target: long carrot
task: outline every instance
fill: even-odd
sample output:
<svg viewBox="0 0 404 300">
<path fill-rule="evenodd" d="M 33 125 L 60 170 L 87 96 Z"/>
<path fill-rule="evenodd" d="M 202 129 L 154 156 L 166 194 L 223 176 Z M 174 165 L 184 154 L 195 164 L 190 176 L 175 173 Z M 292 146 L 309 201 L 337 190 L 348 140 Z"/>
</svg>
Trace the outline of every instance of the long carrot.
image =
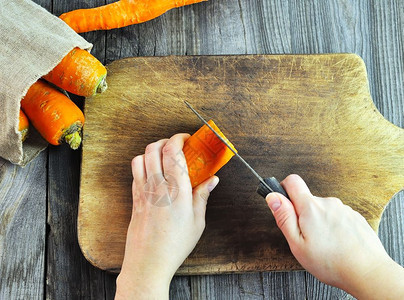
<svg viewBox="0 0 404 300">
<path fill-rule="evenodd" d="M 208 126 L 204 125 L 184 143 L 183 151 L 187 162 L 189 177 L 193 188 L 212 176 L 232 158 L 234 154 L 211 130 Z M 220 136 L 224 138 L 237 153 L 237 151 L 211 119 L 207 123 L 218 132 Z"/>
<path fill-rule="evenodd" d="M 76 10 L 62 14 L 60 18 L 64 21 L 74 30 L 78 33 L 99 30 L 105 30 L 118 28 L 148 21 L 161 15 L 167 11 L 173 8 L 201 2 L 206 0 L 121 0 L 110 4 L 90 9 L 82 9 Z"/>
<path fill-rule="evenodd" d="M 25 141 L 26 137 L 28 136 L 29 128 L 29 121 L 27 117 L 23 111 L 21 110 L 20 109 L 19 118 L 19 127 L 18 129 L 21 135 L 21 140 L 22 142 Z"/>
<path fill-rule="evenodd" d="M 100 61 L 99 61 L 87 51 L 79 48 L 75 48 L 69 52 L 55 68 L 49 73 L 43 77 L 43 78 L 61 88 L 74 94 L 87 97 L 91 96 L 97 92 L 102 92 L 107 88 L 106 79 L 107 71 Z"/>
<path fill-rule="evenodd" d="M 29 88 L 27 93 L 21 101 L 21 106 L 24 111 L 33 125 L 38 131 L 50 144 L 59 145 L 64 141 L 68 143 L 72 149 L 77 149 L 81 142 L 81 129 L 84 123 L 84 116 L 80 109 L 65 95 L 44 81 L 39 80 Z"/>
</svg>

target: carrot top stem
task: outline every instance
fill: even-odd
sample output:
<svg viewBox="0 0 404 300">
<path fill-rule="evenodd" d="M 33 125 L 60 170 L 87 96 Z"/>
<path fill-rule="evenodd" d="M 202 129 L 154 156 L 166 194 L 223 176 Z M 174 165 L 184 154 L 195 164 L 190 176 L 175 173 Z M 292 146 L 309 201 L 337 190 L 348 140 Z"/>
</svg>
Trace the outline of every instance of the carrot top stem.
<svg viewBox="0 0 404 300">
<path fill-rule="evenodd" d="M 72 149 L 74 150 L 78 149 L 81 143 L 81 129 L 83 124 L 79 122 L 74 122 L 69 128 L 65 130 L 64 134 L 62 135 L 60 143 L 64 141 L 69 144 Z"/>
<path fill-rule="evenodd" d="M 21 101 L 21 107 L 27 115 L 33 125 L 47 142 L 53 145 L 59 145 L 64 141 L 66 136 L 78 132 L 80 133 L 85 120 L 83 113 L 67 96 L 43 80 L 39 80 L 31 86 Z M 77 137 L 69 137 L 67 138 L 72 141 L 74 147 L 77 140 Z"/>
<path fill-rule="evenodd" d="M 81 136 L 79 132 L 80 131 L 75 131 L 74 133 L 68 134 L 64 137 L 65 141 L 69 144 L 72 149 L 74 150 L 78 149 L 81 143 Z"/>
<path fill-rule="evenodd" d="M 106 90 L 108 86 L 107 85 L 106 76 L 105 76 L 103 77 L 102 77 L 98 85 L 97 86 L 96 92 L 98 93 L 102 93 Z"/>
</svg>

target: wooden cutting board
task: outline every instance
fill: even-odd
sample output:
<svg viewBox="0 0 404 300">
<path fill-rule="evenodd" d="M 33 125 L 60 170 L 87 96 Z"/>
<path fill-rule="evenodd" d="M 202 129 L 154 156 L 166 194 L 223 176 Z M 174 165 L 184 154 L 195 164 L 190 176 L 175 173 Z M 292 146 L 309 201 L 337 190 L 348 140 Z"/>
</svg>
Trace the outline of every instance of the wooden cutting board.
<svg viewBox="0 0 404 300">
<path fill-rule="evenodd" d="M 123 258 L 126 234 L 131 212 L 131 160 L 135 155 L 142 154 L 146 144 L 179 132 L 194 133 L 201 125 L 200 120 L 182 103 L 186 98 L 205 118 L 212 118 L 248 162 L 264 177 L 274 176 L 280 180 L 291 173 L 300 174 L 307 182 L 313 193 L 320 196 L 336 196 L 361 213 L 376 231 L 384 209 L 390 198 L 404 187 L 404 131 L 385 120 L 374 105 L 369 92 L 365 65 L 358 56 L 351 54 L 327 55 L 280 55 L 149 57 L 130 58 L 114 62 L 108 66 L 108 91 L 85 101 L 85 120 L 78 227 L 79 243 L 86 258 L 95 266 L 110 271 L 119 271 Z M 212 273 L 302 269 L 293 257 L 264 200 L 255 192 L 258 182 L 238 160 L 232 159 L 218 174 L 221 180 L 208 201 L 205 232 L 195 249 L 179 270 L 177 274 L 207 274 Z"/>
</svg>

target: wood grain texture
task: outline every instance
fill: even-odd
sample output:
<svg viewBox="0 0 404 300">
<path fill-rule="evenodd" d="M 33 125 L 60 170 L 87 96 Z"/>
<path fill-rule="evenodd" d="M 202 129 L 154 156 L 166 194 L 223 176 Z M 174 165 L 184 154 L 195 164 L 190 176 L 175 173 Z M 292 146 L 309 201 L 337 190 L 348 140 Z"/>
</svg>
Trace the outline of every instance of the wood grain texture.
<svg viewBox="0 0 404 300">
<path fill-rule="evenodd" d="M 114 283 L 116 276 L 103 272 L 96 268 L 90 266 L 81 253 L 77 241 L 77 232 L 76 228 L 77 220 L 78 198 L 79 188 L 78 190 L 79 174 L 71 171 L 79 167 L 80 163 L 80 152 L 76 151 L 71 151 L 67 145 L 57 147 L 49 147 L 48 200 L 48 210 L 47 221 L 48 225 L 47 244 L 46 295 L 47 299 L 77 299 L 86 298 L 100 299 L 111 298 L 109 296 L 114 295 L 115 287 Z"/>
<path fill-rule="evenodd" d="M 44 278 L 46 207 L 46 150 L 23 169 L 8 162 L 1 161 L 0 166 L 0 279 L 0 299 L 42 299 L 44 294 Z"/>
<path fill-rule="evenodd" d="M 306 279 L 305 272 L 297 271 L 291 272 L 276 272 L 266 273 L 262 274 L 263 280 L 262 279 L 265 294 L 264 299 L 301 299 L 305 297 L 307 299 L 312 299 L 309 297 L 307 297 L 306 284 L 307 284 Z M 278 288 L 280 287 L 284 287 L 286 286 L 289 288 Z M 308 285 L 308 290 L 310 287 Z"/>
<path fill-rule="evenodd" d="M 113 299 L 115 292 L 115 283 L 116 275 L 106 273 L 90 265 L 82 255 L 77 240 L 77 225 L 79 168 L 80 168 L 81 155 L 80 151 L 71 151 L 66 145 L 59 147 L 49 147 L 48 203 L 47 223 L 48 227 L 46 243 L 47 243 L 46 260 L 46 287 L 45 291 L 46 299 Z M 103 5 L 105 1 L 54 1 L 51 10 L 57 16 L 66 11 L 79 8 Z M 90 32 L 82 35 L 93 44 L 92 54 L 103 62 L 105 58 L 105 32 L 99 31 L 97 32 Z M 84 99 L 71 95 L 79 107 L 83 107 Z"/>
<path fill-rule="evenodd" d="M 245 1 L 223 0 L 211 0 L 208 2 L 171 11 L 153 21 L 112 31 L 88 33 L 84 36 L 95 45 L 93 50 L 101 61 L 108 62 L 129 56 L 221 54 L 259 54 L 347 52 L 357 53 L 363 58 L 367 66 L 371 93 L 376 106 L 388 120 L 401 127 L 404 121 L 403 102 L 403 88 L 404 2 L 399 0 L 359 1 L 331 0 L 300 1 L 292 0 L 257 0 Z M 265 299 L 298 299 L 314 297 L 310 299 L 350 299 L 338 290 L 325 285 L 310 277 L 306 280 L 298 273 L 269 272 L 262 275 L 273 278 L 259 283 L 263 285 Z M 113 299 L 114 278 L 100 275 L 94 276 L 96 270 L 87 262 L 79 268 L 71 266 L 65 270 L 60 264 L 56 269 L 60 275 L 53 278 L 47 276 L 49 283 L 47 287 L 59 292 L 57 299 L 64 299 L 63 292 L 72 295 L 78 291 L 70 290 L 79 283 L 67 285 L 63 278 L 67 278 L 71 281 L 82 281 L 80 295 L 87 299 Z M 227 284 L 236 284 L 235 280 L 229 281 L 227 275 L 181 277 L 172 281 L 170 293 L 171 299 L 229 299 L 229 295 L 235 295 Z M 393 197 L 383 215 L 378 233 L 389 253 L 399 264 L 404 265 L 404 198 L 402 193 Z M 22 274 L 37 274 L 36 267 L 28 262 L 32 259 L 28 255 L 19 261 L 23 273 L 4 268 L 4 259 L 0 266 L 2 278 L 11 277 L 20 299 L 42 299 L 42 295 L 34 296 L 36 288 L 24 289 L 26 277 Z M 54 7 L 55 14 L 81 7 L 91 7 L 115 0 L 99 1 L 33 0 L 50 10 Z M 36 176 L 18 174 L 26 172 L 20 168 L 4 173 L 0 181 L 12 183 L 9 193 L 16 200 L 20 192 L 21 181 L 30 184 Z M 74 208 L 62 204 L 59 212 L 54 214 L 52 225 L 57 232 L 64 232 L 60 228 L 75 226 L 69 218 L 62 217 Z M 56 239 L 50 240 L 59 256 L 54 258 L 75 263 L 71 252 L 64 250 L 67 244 L 76 244 L 76 238 L 70 234 L 67 242 L 58 245 Z M 79 173 L 77 164 L 60 164 L 61 158 L 52 160 L 55 168 L 64 168 L 68 174 Z M 4 243 L 13 243 L 22 248 L 30 247 L 30 242 L 15 241 L 14 235 L 8 235 Z M 26 210 L 24 214 L 32 227 L 36 226 L 36 210 Z M 257 277 L 246 277 L 243 285 L 256 287 Z M 0 190 L 0 209 L 6 195 Z M 47 264 L 57 264 L 57 261 L 48 260 Z M 35 276 L 36 284 L 40 286 L 39 277 Z M 5 283 L 3 279 L 0 284 L 2 290 Z M 185 284 L 188 277 L 192 284 Z M 105 295 L 101 297 L 101 290 L 105 290 Z M 245 294 L 243 299 L 250 299 Z M 73 201 L 72 206 L 79 205 Z M 12 230 L 6 225 L 6 230 Z"/>
<path fill-rule="evenodd" d="M 78 233 L 80 245 L 87 259 L 100 268 L 112 271 L 119 269 L 123 256 L 126 233 L 131 211 L 131 181 L 130 162 L 133 157 L 142 153 L 147 143 L 181 132 L 193 132 L 200 127 L 199 122 L 186 108 L 182 100 L 186 99 L 208 118 L 213 119 L 260 174 L 282 178 L 291 173 L 302 174 L 315 194 L 323 196 L 335 195 L 360 212 L 376 230 L 384 208 L 392 196 L 400 190 L 404 181 L 404 131 L 385 120 L 375 108 L 369 94 L 366 71 L 362 60 L 357 55 L 343 54 L 339 55 L 263 56 L 213 56 L 138 58 L 116 61 L 108 66 L 110 87 L 105 93 L 86 100 L 85 112 L 87 121 L 84 133 L 81 190 L 78 221 Z M 257 183 L 237 160 L 219 172 L 222 184 L 212 193 L 207 211 L 207 228 L 194 251 L 179 270 L 178 274 L 193 274 L 295 269 L 300 267 L 290 253 L 288 245 L 270 216 L 265 202 L 254 193 Z"/>
</svg>

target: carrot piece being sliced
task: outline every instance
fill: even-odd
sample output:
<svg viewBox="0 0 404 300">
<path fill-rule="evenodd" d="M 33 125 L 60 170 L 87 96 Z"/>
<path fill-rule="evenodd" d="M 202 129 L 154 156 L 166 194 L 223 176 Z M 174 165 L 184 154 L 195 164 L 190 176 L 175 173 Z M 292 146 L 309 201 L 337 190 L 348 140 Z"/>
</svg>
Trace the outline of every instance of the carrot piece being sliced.
<svg viewBox="0 0 404 300">
<path fill-rule="evenodd" d="M 187 162 L 188 170 L 189 175 L 192 187 L 193 188 L 212 176 L 232 158 L 234 154 L 212 131 L 208 126 L 204 125 L 184 143 L 183 151 Z M 231 146 L 233 150 L 237 151 L 212 120 L 208 120 L 208 124 Z"/>
<path fill-rule="evenodd" d="M 19 127 L 18 129 L 21 135 L 21 140 L 22 142 L 25 141 L 26 137 L 28 136 L 29 130 L 29 121 L 27 117 L 24 112 L 20 109 L 19 116 Z"/>
<path fill-rule="evenodd" d="M 27 93 L 21 101 L 21 106 L 34 127 L 36 128 L 43 138 L 53 145 L 59 145 L 64 141 L 68 143 L 72 149 L 77 149 L 81 143 L 81 129 L 84 123 L 84 116 L 81 110 L 65 95 L 49 84 L 42 80 L 39 80 L 29 88 Z"/>
<path fill-rule="evenodd" d="M 148 21 L 161 15 L 172 8 L 173 8 L 192 4 L 208 0 L 121 0 L 116 2 L 95 8 L 74 10 L 61 15 L 60 18 L 70 26 L 74 30 L 79 33 L 97 30 L 105 30 L 118 28 Z"/>
<path fill-rule="evenodd" d="M 87 51 L 79 48 L 75 48 L 69 52 L 53 70 L 43 77 L 46 80 L 63 89 L 76 95 L 88 97 L 94 95 L 96 92 L 101 93 L 107 88 L 106 80 L 107 70 L 103 64 Z"/>
</svg>

